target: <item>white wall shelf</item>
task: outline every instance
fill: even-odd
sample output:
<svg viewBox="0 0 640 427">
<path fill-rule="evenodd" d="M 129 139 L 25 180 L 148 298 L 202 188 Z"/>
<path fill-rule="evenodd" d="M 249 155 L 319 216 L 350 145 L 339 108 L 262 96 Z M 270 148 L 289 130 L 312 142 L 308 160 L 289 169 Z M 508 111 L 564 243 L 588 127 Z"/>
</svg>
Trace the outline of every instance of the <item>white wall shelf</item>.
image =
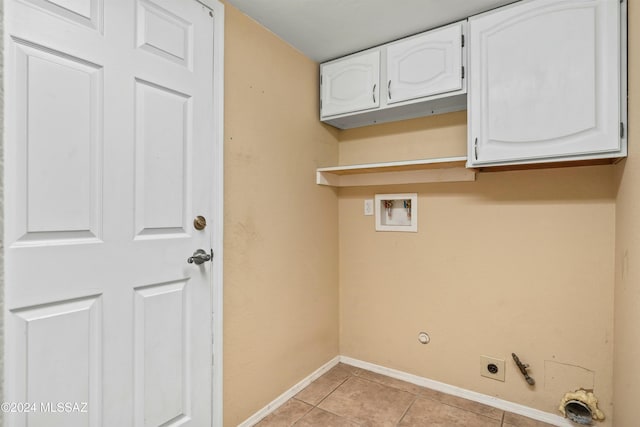
<svg viewBox="0 0 640 427">
<path fill-rule="evenodd" d="M 322 185 L 338 187 L 426 183 L 443 182 L 460 182 L 475 181 L 476 170 L 465 168 L 466 156 L 457 157 L 439 158 L 391 162 L 352 165 L 321 168 L 317 169 L 317 184 Z"/>
</svg>

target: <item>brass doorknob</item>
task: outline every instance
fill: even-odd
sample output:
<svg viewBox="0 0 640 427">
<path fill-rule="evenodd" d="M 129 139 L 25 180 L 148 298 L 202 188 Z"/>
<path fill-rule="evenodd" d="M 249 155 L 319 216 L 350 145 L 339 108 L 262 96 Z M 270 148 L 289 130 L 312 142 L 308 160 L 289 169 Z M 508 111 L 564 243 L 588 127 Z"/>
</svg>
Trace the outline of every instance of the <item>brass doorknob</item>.
<svg viewBox="0 0 640 427">
<path fill-rule="evenodd" d="M 206 222 L 206 218 L 202 216 L 197 216 L 194 220 L 193 224 L 195 229 L 198 230 L 202 230 L 206 227 L 207 223 Z"/>
</svg>

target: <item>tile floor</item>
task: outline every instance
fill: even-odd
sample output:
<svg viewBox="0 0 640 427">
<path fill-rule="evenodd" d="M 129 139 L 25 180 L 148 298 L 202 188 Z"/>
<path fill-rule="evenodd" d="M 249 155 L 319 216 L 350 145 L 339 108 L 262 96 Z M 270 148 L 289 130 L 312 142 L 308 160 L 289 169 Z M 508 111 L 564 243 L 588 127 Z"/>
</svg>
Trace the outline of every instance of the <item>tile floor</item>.
<svg viewBox="0 0 640 427">
<path fill-rule="evenodd" d="M 309 426 L 322 427 L 349 427 L 353 426 L 382 427 L 436 426 L 443 427 L 463 426 L 468 427 L 547 427 L 552 425 L 534 420 L 475 402 L 459 398 L 344 364 L 338 364 L 256 425 L 256 427 L 283 427 L 288 426 L 305 427 Z"/>
</svg>

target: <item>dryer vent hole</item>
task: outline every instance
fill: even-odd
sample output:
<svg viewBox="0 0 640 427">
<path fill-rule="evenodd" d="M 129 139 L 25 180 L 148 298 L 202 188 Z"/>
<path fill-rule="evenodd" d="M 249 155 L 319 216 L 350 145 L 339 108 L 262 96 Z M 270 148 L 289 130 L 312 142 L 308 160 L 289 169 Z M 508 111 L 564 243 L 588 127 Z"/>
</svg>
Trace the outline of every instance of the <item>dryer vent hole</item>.
<svg viewBox="0 0 640 427">
<path fill-rule="evenodd" d="M 566 416 L 571 420 L 579 424 L 584 425 L 592 425 L 592 411 L 587 405 L 579 401 L 575 400 L 573 401 L 569 401 L 565 406 Z"/>
</svg>

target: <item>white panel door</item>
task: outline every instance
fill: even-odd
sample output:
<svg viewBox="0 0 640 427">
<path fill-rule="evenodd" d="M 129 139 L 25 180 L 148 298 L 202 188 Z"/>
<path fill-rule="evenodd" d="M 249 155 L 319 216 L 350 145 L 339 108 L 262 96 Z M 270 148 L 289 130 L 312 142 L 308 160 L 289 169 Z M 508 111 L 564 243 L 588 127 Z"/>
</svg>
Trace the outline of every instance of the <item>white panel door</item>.
<svg viewBox="0 0 640 427">
<path fill-rule="evenodd" d="M 454 25 L 432 31 L 407 39 L 390 44 L 387 48 L 387 105 L 412 99 L 421 98 L 463 89 L 462 64 L 462 22 Z"/>
<path fill-rule="evenodd" d="M 214 170 L 213 50 L 214 21 L 212 12 L 194 0 L 5 0 L 6 28 L 6 158 L 5 193 L 6 197 L 5 394 L 6 401 L 34 403 L 31 413 L 5 413 L 5 426 L 53 427 L 208 426 L 212 421 L 212 263 L 190 264 L 186 260 L 199 248 L 209 254 L 214 244 L 211 226 L 196 231 L 192 220 L 199 214 L 213 224 Z"/>
<path fill-rule="evenodd" d="M 321 65 L 321 118 L 341 114 L 378 108 L 380 104 L 379 94 L 380 90 L 379 78 L 380 60 L 380 54 L 379 49 L 351 56 Z"/>
<path fill-rule="evenodd" d="M 470 19 L 469 49 L 470 53 L 469 124 L 469 165 L 475 165 L 525 162 L 535 159 L 561 159 L 573 156 L 603 155 L 621 152 L 620 125 L 620 40 L 619 0 L 540 0 L 520 3 Z"/>
</svg>

